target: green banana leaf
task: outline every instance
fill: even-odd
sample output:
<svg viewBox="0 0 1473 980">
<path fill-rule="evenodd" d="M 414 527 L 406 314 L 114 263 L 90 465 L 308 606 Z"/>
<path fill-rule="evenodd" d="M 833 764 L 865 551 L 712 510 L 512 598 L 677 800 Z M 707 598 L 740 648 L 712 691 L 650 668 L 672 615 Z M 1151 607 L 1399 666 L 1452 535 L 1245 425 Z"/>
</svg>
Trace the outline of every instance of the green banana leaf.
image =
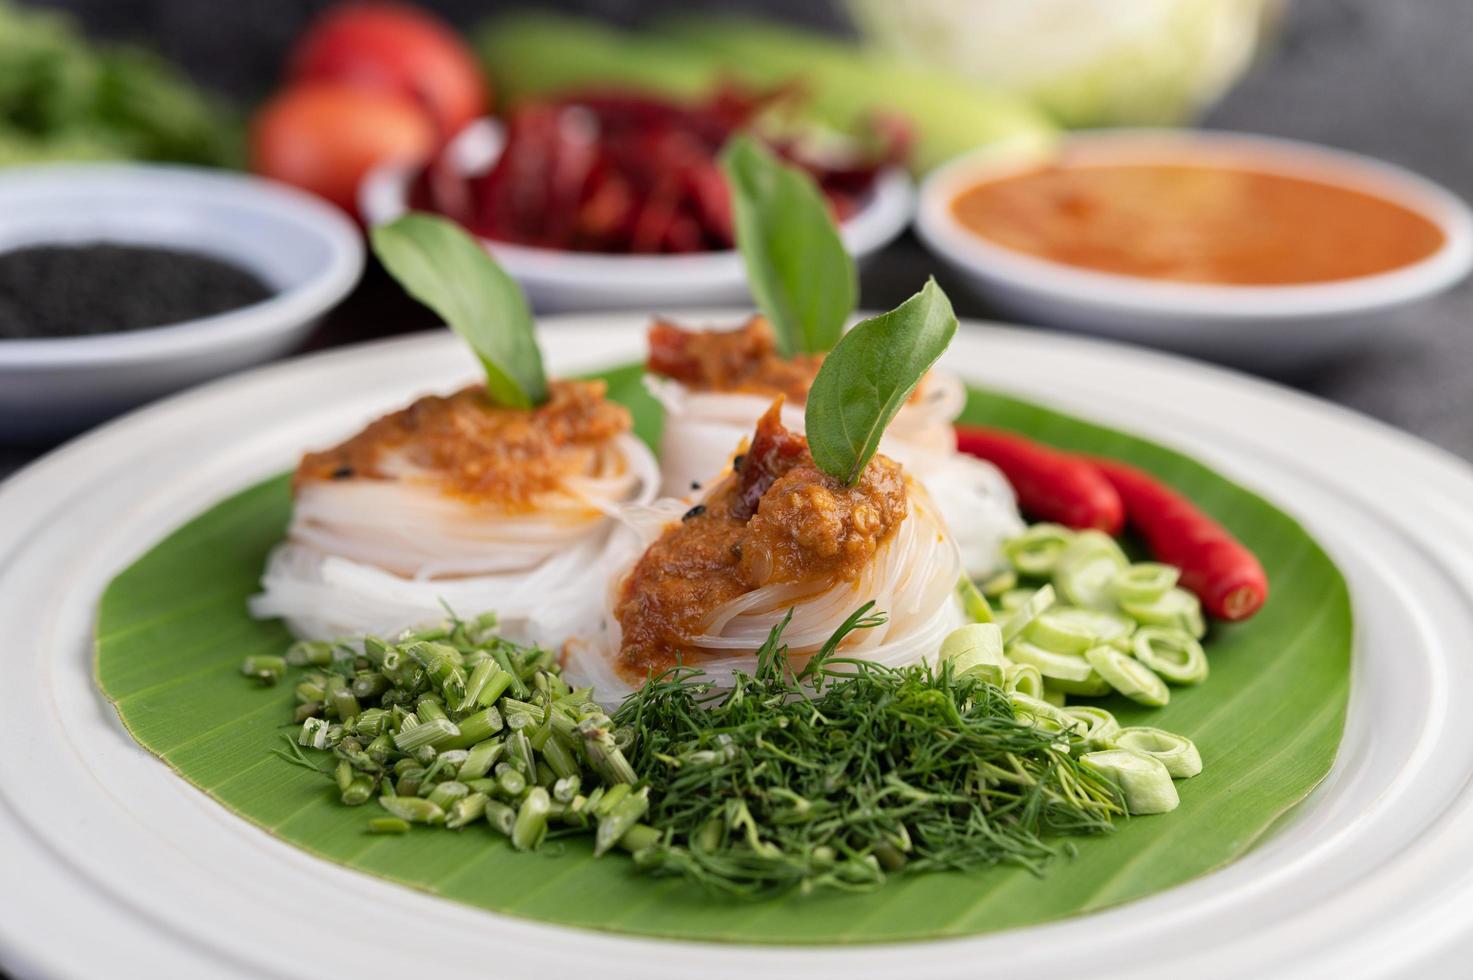
<svg viewBox="0 0 1473 980">
<path fill-rule="evenodd" d="M 1191 495 L 1259 553 L 1274 590 L 1267 607 L 1248 624 L 1215 626 L 1208 645 L 1213 675 L 1202 687 L 1176 689 L 1169 707 L 1145 710 L 1118 699 L 1101 701 L 1127 724 L 1151 724 L 1193 737 L 1207 769 L 1179 786 L 1182 806 L 1171 815 L 1124 820 L 1113 835 L 1078 840 L 1078 856 L 1053 863 L 1042 878 L 1013 868 L 895 877 L 878 892 L 742 901 L 708 895 L 684 881 L 646 879 L 620 854 L 596 860 L 581 839 L 547 853 L 515 853 L 485 824 L 457 832 L 417 829 L 405 837 L 373 837 L 364 832 L 373 807 L 343 808 L 325 780 L 272 756 L 293 707 L 291 684 L 262 690 L 238 674 L 245 655 L 279 651 L 290 639 L 279 623 L 252 621 L 244 608 L 268 552 L 284 532 L 291 505 L 285 476 L 247 489 L 186 524 L 116 578 L 103 596 L 97 631 L 97 680 L 136 739 L 175 771 L 245 819 L 324 859 L 491 911 L 569 926 L 695 940 L 796 944 L 880 942 L 963 936 L 1044 922 L 1140 898 L 1202 875 L 1242 854 L 1327 774 L 1340 739 L 1347 701 L 1352 624 L 1348 592 L 1339 571 L 1300 526 L 1270 504 L 1183 456 L 1153 444 L 999 394 L 973 390 L 964 418 L 1019 430 L 1053 444 L 1126 459 L 1157 473 Z M 609 372 L 612 393 L 635 409 L 641 437 L 655 439 L 660 414 L 639 384 L 637 366 Z"/>
</svg>

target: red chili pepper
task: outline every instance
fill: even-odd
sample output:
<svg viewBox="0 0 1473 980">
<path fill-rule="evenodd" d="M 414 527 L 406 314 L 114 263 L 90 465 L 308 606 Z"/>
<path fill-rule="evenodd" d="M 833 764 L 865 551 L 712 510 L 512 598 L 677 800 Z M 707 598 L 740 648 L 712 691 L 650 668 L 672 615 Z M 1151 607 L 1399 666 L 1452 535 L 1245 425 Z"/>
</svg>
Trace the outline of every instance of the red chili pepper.
<svg viewBox="0 0 1473 980">
<path fill-rule="evenodd" d="M 1256 556 L 1223 527 L 1179 493 L 1143 471 L 1117 461 L 1092 458 L 1091 462 L 1117 491 L 1132 525 L 1141 533 L 1155 558 L 1181 569 L 1181 584 L 1199 597 L 1208 613 L 1217 618 L 1233 621 L 1249 618 L 1260 608 L 1268 596 L 1268 578 Z"/>
<path fill-rule="evenodd" d="M 463 178 L 439 158 L 419 174 L 411 190 L 411 205 L 450 215 L 483 237 L 537 247 L 611 253 L 630 252 L 675 253 L 731 248 L 733 241 L 731 203 L 717 161 L 722 147 L 734 133 L 750 128 L 759 114 L 779 103 L 804 99 L 798 85 L 755 90 L 727 83 L 717 86 L 705 101 L 689 104 L 611 87 L 569 92 L 554 99 L 522 102 L 507 116 L 507 138 L 498 160 L 488 172 Z M 873 135 L 851 161 L 820 160 L 793 140 L 768 140 L 773 150 L 808 171 L 827 197 L 837 218 L 844 219 L 861 207 L 880 169 L 898 161 L 907 144 L 901 128 L 876 121 Z"/>
<path fill-rule="evenodd" d="M 1124 510 L 1119 494 L 1091 464 L 1077 457 L 1042 445 L 1017 435 L 974 426 L 958 426 L 956 430 L 958 450 L 991 462 L 1002 471 L 1014 488 L 1021 508 L 1034 517 L 1079 529 L 1092 528 L 1116 535 L 1124 524 Z"/>
<path fill-rule="evenodd" d="M 755 514 L 763 496 L 779 477 L 790 470 L 794 461 L 803 455 L 808 444 L 804 437 L 788 430 L 781 421 L 782 397 L 778 397 L 759 420 L 748 448 L 736 466 L 738 481 L 738 495 L 731 508 L 732 515 L 745 521 Z"/>
</svg>

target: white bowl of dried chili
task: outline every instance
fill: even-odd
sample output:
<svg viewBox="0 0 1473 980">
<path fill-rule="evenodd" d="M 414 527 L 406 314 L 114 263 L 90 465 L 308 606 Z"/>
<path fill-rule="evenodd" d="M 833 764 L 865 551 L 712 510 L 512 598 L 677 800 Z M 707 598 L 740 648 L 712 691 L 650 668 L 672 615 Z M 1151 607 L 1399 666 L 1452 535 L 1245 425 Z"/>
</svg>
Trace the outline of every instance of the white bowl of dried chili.
<svg viewBox="0 0 1473 980">
<path fill-rule="evenodd" d="M 200 257 L 249 274 L 266 286 L 261 300 L 187 320 L 147 325 L 82 324 L 65 335 L 0 337 L 0 438 L 15 440 L 56 436 L 79 429 L 164 394 L 286 353 L 299 346 L 320 316 L 350 291 L 360 275 L 365 254 L 358 229 L 336 209 L 292 188 L 250 176 L 191 167 L 138 164 L 63 164 L 11 169 L 0 174 L 0 256 L 45 247 L 86 249 L 102 243 L 124 249 L 163 250 L 180 258 Z M 123 317 L 124 306 L 150 297 L 118 296 L 114 306 L 99 301 L 100 315 Z M 114 271 L 107 287 L 126 291 Z"/>
<path fill-rule="evenodd" d="M 740 255 L 734 250 L 665 254 L 602 253 L 526 246 L 482 237 L 483 244 L 521 285 L 538 312 L 633 309 L 651 311 L 696 305 L 712 306 L 750 302 L 746 276 Z M 862 262 L 901 234 L 911 219 L 915 192 L 910 178 L 901 167 L 887 167 L 876 173 L 872 188 L 840 227 L 842 239 L 852 255 Z M 359 189 L 359 210 L 369 226 L 390 222 L 411 208 L 411 190 L 419 170 L 419 164 L 386 164 L 369 172 Z M 448 144 L 442 162 L 455 177 L 464 178 L 484 173 L 492 167 L 504 146 L 504 131 L 498 122 L 485 118 L 470 125 Z"/>
</svg>

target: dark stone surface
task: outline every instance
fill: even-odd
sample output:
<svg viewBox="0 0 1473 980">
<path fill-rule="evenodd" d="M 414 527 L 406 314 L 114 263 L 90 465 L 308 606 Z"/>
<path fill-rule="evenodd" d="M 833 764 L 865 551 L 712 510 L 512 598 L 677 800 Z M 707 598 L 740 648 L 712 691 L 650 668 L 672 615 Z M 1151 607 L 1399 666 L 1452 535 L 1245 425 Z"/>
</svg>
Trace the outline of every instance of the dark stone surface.
<svg viewBox="0 0 1473 980">
<path fill-rule="evenodd" d="M 1418 0 L 1410 4 L 1380 0 L 1293 0 L 1278 43 L 1250 75 L 1205 120 L 1209 126 L 1290 136 L 1366 152 L 1416 169 L 1473 199 L 1473 104 L 1462 69 L 1473 60 L 1473 4 L 1466 0 Z M 1390 422 L 1472 460 L 1473 456 L 1473 283 L 1466 283 L 1442 297 L 1390 317 L 1375 347 L 1301 377 L 1281 380 Z M 321 0 L 256 0 L 235 4 L 201 3 L 196 0 L 57 0 L 100 34 L 146 40 L 186 67 L 200 80 L 248 104 L 273 86 L 283 52 Z M 372 270 L 359 290 L 331 318 L 314 347 L 429 326 L 429 316 L 402 299 L 380 273 Z M 843 27 L 833 3 L 740 0 L 562 0 L 548 6 L 603 15 L 630 24 L 665 10 L 746 8 L 773 13 L 808 24 Z M 870 307 L 890 307 L 936 266 L 909 236 L 879 257 L 865 277 L 863 302 Z M 474 0 L 438 0 L 426 4 L 467 26 L 492 5 Z M 0 447 L 0 476 L 27 461 L 45 447 Z M 958 290 L 952 290 L 959 314 L 986 317 L 990 311 Z"/>
</svg>

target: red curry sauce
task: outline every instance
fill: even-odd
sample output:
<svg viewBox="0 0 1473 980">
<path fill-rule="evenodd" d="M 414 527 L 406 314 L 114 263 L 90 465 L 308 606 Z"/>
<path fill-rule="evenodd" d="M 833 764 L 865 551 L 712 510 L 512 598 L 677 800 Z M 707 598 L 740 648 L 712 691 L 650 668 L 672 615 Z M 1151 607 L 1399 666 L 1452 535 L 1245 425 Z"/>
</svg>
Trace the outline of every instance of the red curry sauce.
<svg viewBox="0 0 1473 980">
<path fill-rule="evenodd" d="M 435 479 L 444 492 L 478 503 L 493 503 L 513 512 L 533 508 L 539 495 L 555 490 L 567 477 L 586 473 L 597 450 L 611 438 L 631 429 L 629 410 L 606 399 L 604 381 L 551 381 L 547 403 L 530 410 L 504 408 L 491 403 L 483 386 L 471 386 L 448 396 L 427 396 L 370 424 L 361 432 L 332 449 L 305 454 L 296 472 L 294 487 L 310 481 L 346 479 L 394 479 L 399 474 L 389 457 Z"/>
<path fill-rule="evenodd" d="M 816 468 L 804 437 L 790 432 L 780 423 L 780 400 L 760 419 L 749 449 L 737 458 L 735 471 L 715 486 L 705 500 L 652 544 L 620 587 L 616 615 L 622 629 L 620 666 L 633 676 L 668 667 L 710 614 L 724 604 L 758 588 L 783 583 L 813 583 L 816 591 L 857 577 L 907 515 L 907 491 L 901 466 L 877 454 L 854 487 L 843 485 Z"/>
<path fill-rule="evenodd" d="M 1392 200 L 1328 182 L 1248 169 L 1208 165 L 1065 162 L 972 186 L 951 201 L 955 218 L 973 233 L 1007 248 L 1072 266 L 1108 273 L 1186 282 L 1243 285 L 1289 285 L 1331 281 L 1383 273 L 1422 260 L 1442 247 L 1445 235 L 1431 219 Z"/>
<path fill-rule="evenodd" d="M 647 367 L 653 373 L 669 377 L 699 391 L 735 392 L 784 397 L 795 403 L 803 403 L 822 362 L 822 355 L 801 355 L 786 359 L 779 353 L 771 325 L 763 316 L 754 316 L 738 329 L 688 330 L 665 320 L 655 320 L 648 333 L 650 352 Z"/>
</svg>

